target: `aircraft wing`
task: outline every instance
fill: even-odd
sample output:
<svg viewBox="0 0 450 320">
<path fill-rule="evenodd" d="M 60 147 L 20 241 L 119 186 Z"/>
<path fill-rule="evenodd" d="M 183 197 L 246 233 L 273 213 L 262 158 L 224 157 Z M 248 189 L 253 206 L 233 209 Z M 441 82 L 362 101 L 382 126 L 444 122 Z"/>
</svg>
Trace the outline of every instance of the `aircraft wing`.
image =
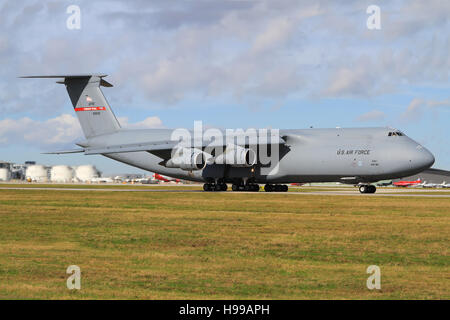
<svg viewBox="0 0 450 320">
<path fill-rule="evenodd" d="M 148 152 L 164 150 L 170 150 L 177 145 L 176 143 L 167 141 L 168 142 L 162 142 L 144 143 L 136 144 L 132 144 L 114 145 L 102 147 L 91 147 L 81 148 L 69 150 L 63 150 L 47 152 L 41 154 L 52 154 L 56 155 L 63 154 L 84 153 L 86 155 L 108 154 L 113 153 L 124 153 L 133 152 L 148 151 Z"/>
<path fill-rule="evenodd" d="M 172 141 L 159 141 L 161 142 L 142 143 L 136 144 L 132 144 L 112 145 L 104 147 L 88 147 L 84 149 L 84 153 L 87 155 L 108 154 L 115 153 L 122 153 L 137 152 L 146 151 L 150 152 L 154 151 L 171 150 L 179 143 Z"/>
<path fill-rule="evenodd" d="M 169 140 L 161 141 L 145 143 L 126 144 L 103 146 L 105 147 L 87 147 L 83 149 L 86 155 L 121 153 L 140 152 L 144 151 L 152 153 L 164 159 L 170 158 L 171 150 L 176 147 L 183 147 L 203 149 L 207 147 L 213 148 L 218 147 L 225 147 L 228 143 L 222 140 L 216 141 L 197 141 L 193 140 L 189 143 Z M 243 144 L 254 145 L 283 144 L 287 143 L 286 142 L 283 137 L 279 136 L 264 137 L 259 135 L 258 139 L 251 139 Z"/>
<path fill-rule="evenodd" d="M 61 150 L 57 151 L 47 152 L 41 153 L 44 154 L 55 154 L 53 155 L 60 154 L 66 154 L 81 153 L 85 152 L 85 149 L 72 149 L 70 150 Z"/>
</svg>

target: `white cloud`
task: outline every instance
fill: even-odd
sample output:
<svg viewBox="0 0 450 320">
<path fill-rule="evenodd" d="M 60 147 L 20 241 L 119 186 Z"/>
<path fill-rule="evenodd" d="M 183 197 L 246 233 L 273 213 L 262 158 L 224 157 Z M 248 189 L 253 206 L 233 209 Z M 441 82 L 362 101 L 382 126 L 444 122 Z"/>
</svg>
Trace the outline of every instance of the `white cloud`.
<svg viewBox="0 0 450 320">
<path fill-rule="evenodd" d="M 289 39 L 299 35 L 301 30 L 300 27 L 303 20 L 321 15 L 324 11 L 317 5 L 301 7 L 301 10 L 294 6 L 291 11 L 286 11 L 281 15 L 275 17 L 268 22 L 264 30 L 255 37 L 252 46 L 251 51 L 256 52 L 265 52 L 265 51 L 283 47 L 287 45 Z"/>
<path fill-rule="evenodd" d="M 432 108 L 439 107 L 450 107 L 450 99 L 446 99 L 448 100 L 432 100 L 427 102 L 428 107 Z"/>
<path fill-rule="evenodd" d="M 401 116 L 403 120 L 415 120 L 419 118 L 422 112 L 423 106 L 425 105 L 425 101 L 422 99 L 418 98 L 414 98 L 410 103 L 403 114 Z"/>
<path fill-rule="evenodd" d="M 335 72 L 331 77 L 329 84 L 329 86 L 325 91 L 326 95 L 332 96 L 368 94 L 371 86 L 371 78 L 366 68 L 357 67 L 353 68 L 348 68 L 344 67 L 337 70 Z"/>
<path fill-rule="evenodd" d="M 434 110 L 437 108 L 450 107 L 450 100 L 427 100 L 420 98 L 414 98 L 410 103 L 404 112 L 402 113 L 401 118 L 408 121 L 415 121 L 420 119 L 423 112 Z"/>
<path fill-rule="evenodd" d="M 372 110 L 357 117 L 356 120 L 357 121 L 364 122 L 377 121 L 381 121 L 385 119 L 386 118 L 386 114 L 383 112 L 379 110 Z"/>
<path fill-rule="evenodd" d="M 42 148 L 55 147 L 73 147 L 74 142 L 83 138 L 83 136 L 79 122 L 75 116 L 68 114 L 64 114 L 44 121 L 33 120 L 27 117 L 16 119 L 8 119 L 0 120 L 0 145 L 23 144 L 37 146 Z M 126 117 L 124 118 L 118 118 L 123 128 L 132 129 L 164 128 L 162 122 L 158 117 L 149 117 L 137 123 L 130 123 Z"/>
<path fill-rule="evenodd" d="M 12 144 L 19 144 L 23 143 L 31 145 L 45 146 L 54 145 L 65 145 L 74 142 L 76 139 L 81 137 L 81 129 L 78 120 L 73 116 L 69 114 L 63 114 L 63 115 L 44 121 L 33 120 L 27 117 L 19 119 L 8 119 L 0 120 L 0 143 L 5 145 Z"/>
<path fill-rule="evenodd" d="M 450 2 L 413 0 L 403 3 L 387 3 L 382 6 L 382 31 L 368 31 L 365 22 L 367 16 L 364 4 L 358 1 L 339 2 L 324 0 L 314 2 L 293 0 L 275 1 L 270 0 L 248 1 L 129 1 L 78 1 L 82 11 L 82 30 L 69 32 L 65 27 L 67 16 L 63 2 L 30 1 L 26 6 L 19 2 L 7 2 L 0 9 L 0 61 L 2 65 L 0 79 L 0 110 L 17 115 L 27 106 L 28 112 L 42 115 L 43 110 L 55 115 L 61 112 L 47 101 L 55 99 L 55 90 L 44 90 L 39 98 L 43 86 L 29 85 L 14 78 L 20 74 L 45 73 L 108 72 L 117 79 L 117 95 L 132 88 L 147 99 L 170 105 L 190 96 L 215 96 L 226 95 L 235 99 L 272 97 L 282 99 L 289 95 L 297 95 L 318 97 L 365 96 L 379 95 L 398 90 L 401 84 L 414 85 L 448 83 L 450 60 L 449 22 L 447 15 Z M 56 98 L 61 101 L 59 92 Z"/>
</svg>

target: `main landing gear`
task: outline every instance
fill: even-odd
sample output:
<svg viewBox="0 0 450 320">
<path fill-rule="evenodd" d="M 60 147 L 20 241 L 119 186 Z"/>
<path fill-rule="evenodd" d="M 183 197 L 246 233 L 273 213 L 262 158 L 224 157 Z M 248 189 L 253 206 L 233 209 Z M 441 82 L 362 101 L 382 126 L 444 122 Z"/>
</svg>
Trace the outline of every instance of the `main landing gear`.
<svg viewBox="0 0 450 320">
<path fill-rule="evenodd" d="M 266 184 L 264 188 L 265 191 L 268 192 L 287 192 L 288 190 L 288 186 L 286 185 L 276 185 Z"/>
<path fill-rule="evenodd" d="M 260 188 L 258 184 L 254 183 L 240 184 L 234 183 L 232 186 L 232 191 L 241 191 L 254 192 L 258 192 Z M 203 186 L 203 190 L 206 191 L 227 191 L 228 187 L 226 183 L 205 183 Z"/>
<path fill-rule="evenodd" d="M 206 191 L 227 191 L 228 187 L 226 183 L 217 183 L 219 184 L 211 183 L 205 183 L 203 186 L 203 190 Z"/>
<path fill-rule="evenodd" d="M 258 184 L 253 183 L 250 183 L 246 184 L 233 184 L 232 187 L 232 191 L 241 191 L 254 192 L 258 192 L 260 188 Z"/>
<path fill-rule="evenodd" d="M 375 193 L 376 191 L 376 187 L 373 185 L 360 185 L 359 188 L 360 193 Z"/>
</svg>

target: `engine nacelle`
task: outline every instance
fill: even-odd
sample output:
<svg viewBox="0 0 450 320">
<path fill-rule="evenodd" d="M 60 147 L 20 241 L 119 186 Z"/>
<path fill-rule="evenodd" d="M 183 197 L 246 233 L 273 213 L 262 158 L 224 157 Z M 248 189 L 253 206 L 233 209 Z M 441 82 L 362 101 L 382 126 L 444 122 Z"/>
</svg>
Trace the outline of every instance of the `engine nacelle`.
<svg viewBox="0 0 450 320">
<path fill-rule="evenodd" d="M 228 145 L 224 153 L 218 155 L 215 159 L 215 164 L 225 164 L 230 165 L 236 167 L 250 167 L 256 164 L 257 160 L 256 153 L 251 149 L 247 149 L 240 146 L 232 145 Z"/>
<path fill-rule="evenodd" d="M 200 150 L 191 148 L 179 148 L 174 153 L 173 157 L 166 162 L 165 166 L 169 168 L 179 168 L 183 170 L 189 171 L 194 170 L 200 170 L 204 168 L 212 157 L 212 156 Z"/>
</svg>

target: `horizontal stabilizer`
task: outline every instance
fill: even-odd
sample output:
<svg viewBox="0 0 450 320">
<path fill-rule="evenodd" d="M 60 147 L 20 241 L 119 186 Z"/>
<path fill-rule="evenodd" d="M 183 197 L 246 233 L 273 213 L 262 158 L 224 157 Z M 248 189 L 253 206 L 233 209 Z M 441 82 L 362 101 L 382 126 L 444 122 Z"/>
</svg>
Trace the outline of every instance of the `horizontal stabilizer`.
<svg viewBox="0 0 450 320">
<path fill-rule="evenodd" d="M 22 76 L 19 78 L 41 78 L 45 79 L 46 78 L 50 79 L 55 78 L 59 79 L 60 78 L 64 78 L 64 81 L 57 81 L 57 83 L 62 84 L 66 84 L 66 80 L 75 79 L 84 79 L 93 77 L 97 77 L 101 79 L 100 81 L 100 85 L 106 87 L 113 87 L 113 85 L 105 80 L 103 78 L 107 76 L 106 74 L 79 74 L 77 75 L 44 75 L 26 76 Z"/>
<path fill-rule="evenodd" d="M 80 74 L 78 75 L 42 75 L 24 76 L 19 77 L 22 78 L 88 78 L 94 76 L 101 77 L 105 77 L 108 75 L 104 74 Z"/>
</svg>

